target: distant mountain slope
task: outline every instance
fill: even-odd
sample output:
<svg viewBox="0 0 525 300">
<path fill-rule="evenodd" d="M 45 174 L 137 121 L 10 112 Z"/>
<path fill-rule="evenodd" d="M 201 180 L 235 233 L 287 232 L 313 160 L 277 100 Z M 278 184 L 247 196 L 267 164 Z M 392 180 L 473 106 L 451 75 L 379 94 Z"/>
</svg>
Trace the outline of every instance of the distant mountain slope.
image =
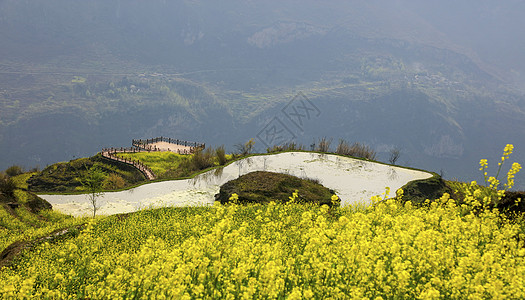
<svg viewBox="0 0 525 300">
<path fill-rule="evenodd" d="M 75 157 L 91 155 L 103 146 L 126 146 L 130 139 L 163 135 L 230 147 L 258 135 L 272 119 L 278 118 L 296 140 L 309 145 L 316 138 L 323 136 L 368 142 L 386 156 L 392 146 L 404 148 L 404 159 L 415 166 L 430 169 L 444 169 L 445 175 L 470 179 L 477 175 L 476 164 L 480 157 L 498 158 L 505 143 L 515 143 L 517 161 L 525 162 L 525 102 L 519 79 L 524 69 L 519 49 L 525 39 L 521 36 L 523 3 L 516 1 L 449 1 L 427 4 L 411 0 L 387 1 L 219 1 L 79 1 L 53 0 L 41 2 L 26 0 L 2 0 L 0 9 L 0 169 L 14 163 L 30 165 L 50 163 Z M 318 109 L 319 115 L 297 128 L 282 111 L 297 92 L 302 92 Z M 258 140 L 258 147 L 264 151 L 265 141 Z"/>
</svg>

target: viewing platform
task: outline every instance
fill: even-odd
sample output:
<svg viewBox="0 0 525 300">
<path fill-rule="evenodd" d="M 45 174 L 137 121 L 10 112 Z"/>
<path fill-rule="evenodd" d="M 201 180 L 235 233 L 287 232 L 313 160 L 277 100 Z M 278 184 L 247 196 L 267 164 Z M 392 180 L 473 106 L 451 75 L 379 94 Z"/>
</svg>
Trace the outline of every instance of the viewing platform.
<svg viewBox="0 0 525 300">
<path fill-rule="evenodd" d="M 182 140 L 163 137 L 157 137 L 157 138 L 142 140 L 143 139 L 136 140 L 132 140 L 132 146 L 148 151 L 169 151 L 181 154 L 191 154 L 197 150 L 205 148 L 205 144 L 201 143 L 185 141 Z"/>
</svg>

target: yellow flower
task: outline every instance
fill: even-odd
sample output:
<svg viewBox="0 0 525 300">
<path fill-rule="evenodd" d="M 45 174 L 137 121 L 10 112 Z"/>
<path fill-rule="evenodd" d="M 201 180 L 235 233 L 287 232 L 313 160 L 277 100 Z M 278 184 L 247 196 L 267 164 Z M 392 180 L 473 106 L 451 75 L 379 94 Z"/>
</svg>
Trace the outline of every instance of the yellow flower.
<svg viewBox="0 0 525 300">
<path fill-rule="evenodd" d="M 488 168 L 488 163 L 487 159 L 481 159 L 479 165 L 480 163 L 480 169 L 479 169 L 480 171 L 484 169 Z"/>
<path fill-rule="evenodd" d="M 339 198 L 338 196 L 334 194 L 334 195 L 331 196 L 331 202 L 333 206 L 334 204 L 334 206 L 338 204 L 339 202 Z"/>
<path fill-rule="evenodd" d="M 238 204 L 238 194 L 234 193 L 233 193 L 229 199 L 231 201 L 236 204 L 237 202 Z"/>
<path fill-rule="evenodd" d="M 513 149 L 513 145 L 511 144 L 507 144 L 504 149 L 504 156 L 508 157 L 511 153 L 512 155 Z"/>
<path fill-rule="evenodd" d="M 507 183 L 505 184 L 506 190 L 507 190 L 513 187 L 514 183 L 514 178 L 516 173 L 517 173 L 521 170 L 521 166 L 519 163 L 515 162 L 507 174 Z"/>
<path fill-rule="evenodd" d="M 403 195 L 404 192 L 402 188 L 399 188 L 396 192 L 396 199 L 397 197 L 400 201 L 402 199 Z"/>
<path fill-rule="evenodd" d="M 294 203 L 295 201 L 298 197 L 298 190 L 295 190 L 292 194 L 291 198 L 290 196 L 289 199 L 290 200 L 289 203 Z"/>
</svg>

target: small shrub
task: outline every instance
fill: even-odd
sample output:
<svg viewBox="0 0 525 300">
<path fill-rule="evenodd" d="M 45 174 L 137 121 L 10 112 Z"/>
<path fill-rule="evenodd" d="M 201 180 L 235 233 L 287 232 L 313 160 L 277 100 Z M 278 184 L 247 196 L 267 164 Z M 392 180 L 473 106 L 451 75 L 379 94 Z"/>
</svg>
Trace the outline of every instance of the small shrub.
<svg viewBox="0 0 525 300">
<path fill-rule="evenodd" d="M 253 138 L 243 144 L 238 144 L 235 146 L 237 149 L 238 154 L 242 156 L 248 155 L 252 153 L 255 142 Z"/>
<path fill-rule="evenodd" d="M 284 146 L 287 151 L 305 150 L 303 149 L 305 149 L 304 145 L 300 144 L 296 144 L 295 142 L 289 142 L 291 143 L 286 143 Z"/>
<path fill-rule="evenodd" d="M 339 143 L 336 150 L 337 154 L 350 156 L 364 158 L 372 160 L 375 160 L 376 156 L 376 152 L 366 145 L 356 142 L 350 146 L 346 140 L 340 139 Z M 399 152 L 398 155 L 399 157 Z"/>
<path fill-rule="evenodd" d="M 191 159 L 191 164 L 193 168 L 193 170 L 202 170 L 207 168 L 213 166 L 213 156 L 212 152 L 213 150 L 212 148 L 208 148 L 205 150 L 200 149 L 196 151 L 195 152 Z"/>
<path fill-rule="evenodd" d="M 275 145 L 271 147 L 269 147 L 266 149 L 267 153 L 270 153 L 281 152 L 283 148 L 281 145 Z"/>
<path fill-rule="evenodd" d="M 348 152 L 344 154 L 347 155 L 355 157 L 363 158 L 371 160 L 375 160 L 376 158 L 376 153 L 370 146 L 362 144 L 358 142 L 353 143 L 349 148 L 344 150 Z"/>
<path fill-rule="evenodd" d="M 325 136 L 318 141 L 316 151 L 323 152 L 329 152 L 330 150 L 330 146 L 332 141 L 331 137 L 330 139 L 327 139 Z"/>
<path fill-rule="evenodd" d="M 340 138 L 339 143 L 336 149 L 336 153 L 342 155 L 350 155 L 351 149 L 351 148 L 347 141 L 343 139 L 341 139 Z"/>
<path fill-rule="evenodd" d="M 280 145 L 275 145 L 271 147 L 267 148 L 267 153 L 271 153 L 287 151 L 306 150 L 305 149 L 304 145 L 300 144 L 296 144 L 295 142 L 291 142 Z"/>
<path fill-rule="evenodd" d="M 124 187 L 125 187 L 126 183 L 124 179 L 119 175 L 114 173 L 111 173 L 104 181 L 103 185 L 104 189 L 120 189 Z"/>
<path fill-rule="evenodd" d="M 219 165 L 226 165 L 224 164 L 228 161 L 227 160 L 226 156 L 225 151 L 223 144 L 222 146 L 218 147 L 215 151 Z"/>
<path fill-rule="evenodd" d="M 17 165 L 14 165 L 6 169 L 5 173 L 10 177 L 13 177 L 24 173 L 22 167 L 21 167 Z"/>
<path fill-rule="evenodd" d="M 0 179 L 0 193 L 1 193 L 7 197 L 12 198 L 14 197 L 14 192 L 17 187 L 15 181 L 11 178 L 5 177 Z"/>
</svg>

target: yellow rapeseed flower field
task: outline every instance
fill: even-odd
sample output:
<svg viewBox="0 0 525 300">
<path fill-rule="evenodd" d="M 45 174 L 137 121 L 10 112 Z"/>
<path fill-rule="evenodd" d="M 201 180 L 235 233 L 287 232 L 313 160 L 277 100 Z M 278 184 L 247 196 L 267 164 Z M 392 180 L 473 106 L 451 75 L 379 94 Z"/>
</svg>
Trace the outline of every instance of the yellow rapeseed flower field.
<svg viewBox="0 0 525 300">
<path fill-rule="evenodd" d="M 114 216 L 91 221 L 79 235 L 63 242 L 43 243 L 21 257 L 15 267 L 4 268 L 0 275 L 0 298 L 21 298 L 50 299 L 77 298 L 106 299 L 131 298 L 181 299 L 208 298 L 226 299 L 279 298 L 298 299 L 302 298 L 333 299 L 391 297 L 422 298 L 525 298 L 525 252 L 523 231 L 517 223 L 506 220 L 495 210 L 485 210 L 480 213 L 467 213 L 446 195 L 425 207 L 415 208 L 408 202 L 402 206 L 396 198 L 383 201 L 368 209 L 315 207 L 294 204 L 241 206 L 237 205 L 191 208 L 166 208 L 142 211 L 125 217 Z"/>
</svg>

